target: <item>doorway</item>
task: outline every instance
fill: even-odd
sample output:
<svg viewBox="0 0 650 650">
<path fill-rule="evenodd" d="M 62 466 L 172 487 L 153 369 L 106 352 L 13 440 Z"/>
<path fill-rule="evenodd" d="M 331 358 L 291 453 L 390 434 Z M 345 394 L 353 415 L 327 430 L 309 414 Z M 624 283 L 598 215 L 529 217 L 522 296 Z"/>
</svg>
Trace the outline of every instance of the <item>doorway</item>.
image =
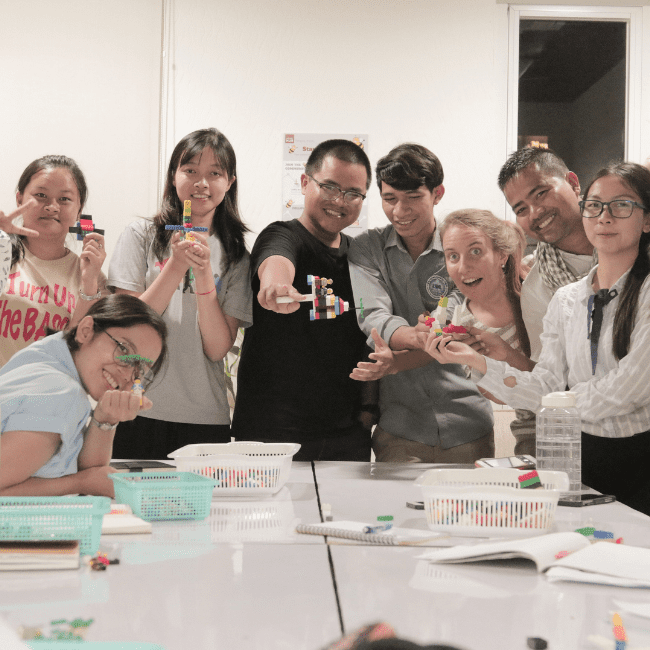
<svg viewBox="0 0 650 650">
<path fill-rule="evenodd" d="M 509 76 L 508 153 L 524 146 L 539 146 L 552 148 L 579 177 L 584 184 L 602 167 L 612 160 L 639 160 L 640 108 L 640 12 L 637 8 L 514 6 L 509 7 Z"/>
</svg>

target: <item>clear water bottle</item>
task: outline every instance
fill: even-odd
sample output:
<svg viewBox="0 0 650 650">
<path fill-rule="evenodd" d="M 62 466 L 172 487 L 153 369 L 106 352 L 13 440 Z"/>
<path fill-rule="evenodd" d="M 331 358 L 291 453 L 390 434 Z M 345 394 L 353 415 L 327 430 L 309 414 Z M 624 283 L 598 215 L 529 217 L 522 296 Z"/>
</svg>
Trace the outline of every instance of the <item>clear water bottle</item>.
<svg viewBox="0 0 650 650">
<path fill-rule="evenodd" d="M 537 469 L 542 470 L 562 471 L 567 473 L 569 478 L 569 492 L 561 494 L 561 499 L 575 501 L 579 501 L 581 493 L 581 422 L 579 414 L 576 408 L 576 398 L 574 393 L 568 392 L 556 392 L 544 396 L 541 402 L 542 408 L 537 415 L 536 422 L 536 449 Z"/>
</svg>

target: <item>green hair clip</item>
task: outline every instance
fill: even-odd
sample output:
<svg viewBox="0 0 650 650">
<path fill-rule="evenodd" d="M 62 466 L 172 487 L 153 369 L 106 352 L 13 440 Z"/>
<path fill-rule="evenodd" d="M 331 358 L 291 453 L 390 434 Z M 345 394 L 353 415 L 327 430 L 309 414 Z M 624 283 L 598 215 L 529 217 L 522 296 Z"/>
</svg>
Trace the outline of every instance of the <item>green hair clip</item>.
<svg viewBox="0 0 650 650">
<path fill-rule="evenodd" d="M 140 355 L 136 354 L 130 354 L 128 355 L 123 355 L 116 357 L 117 360 L 122 361 L 128 362 L 141 361 L 150 364 L 154 363 L 152 360 Z"/>
</svg>

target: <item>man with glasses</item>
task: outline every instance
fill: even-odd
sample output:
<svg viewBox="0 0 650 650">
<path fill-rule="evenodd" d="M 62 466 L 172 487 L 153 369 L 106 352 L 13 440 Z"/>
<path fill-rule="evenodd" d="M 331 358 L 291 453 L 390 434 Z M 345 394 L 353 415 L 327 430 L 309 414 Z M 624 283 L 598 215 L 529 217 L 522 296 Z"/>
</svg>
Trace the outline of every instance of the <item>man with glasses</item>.
<svg viewBox="0 0 650 650">
<path fill-rule="evenodd" d="M 530 238 L 538 241 L 534 262 L 522 286 L 521 304 L 523 318 L 531 344 L 531 359 L 537 361 L 541 352 L 541 335 L 547 307 L 558 288 L 583 278 L 597 262 L 593 248 L 584 231 L 579 203 L 580 185 L 578 178 L 555 153 L 548 149 L 525 148 L 513 153 L 500 170 L 498 184 L 515 215 L 518 223 Z M 535 454 L 535 421 L 521 421 L 517 419 L 510 425 L 516 439 L 515 454 Z"/>
<path fill-rule="evenodd" d="M 303 295 L 312 292 L 307 282 L 308 275 L 331 279 L 333 293 L 353 305 L 353 297 L 347 263 L 347 254 L 351 239 L 341 231 L 357 220 L 370 183 L 371 167 L 365 152 L 358 145 L 346 140 L 328 140 L 318 145 L 310 155 L 300 182 L 305 203 L 301 218 L 292 221 L 272 223 L 259 234 L 251 255 L 252 286 L 254 295 L 253 326 L 246 331 L 238 374 L 238 384 L 232 431 L 237 440 L 260 440 L 266 442 L 296 442 L 302 445 L 297 460 L 349 460 L 368 461 L 370 457 L 370 431 L 359 421 L 366 416 L 362 410 L 362 386 L 348 377 L 365 353 L 365 338 L 357 326 L 354 309 L 334 318 L 310 321 L 308 307 L 298 302 Z"/>
<path fill-rule="evenodd" d="M 349 253 L 350 271 L 355 297 L 364 299 L 364 318 L 359 321 L 360 327 L 375 341 L 375 352 L 386 358 L 387 363 L 363 364 L 352 375 L 362 380 L 380 378 L 380 421 L 373 434 L 372 446 L 378 461 L 399 462 L 433 462 L 466 463 L 494 455 L 492 409 L 460 366 L 438 364 L 421 349 L 422 335 L 415 330 L 419 317 L 425 310 L 433 313 L 441 299 L 450 296 L 448 307 L 463 302 L 447 272 L 440 239 L 437 233 L 434 209 L 444 194 L 442 165 L 436 155 L 421 145 L 408 143 L 397 146 L 378 162 L 376 174 L 384 211 L 391 225 L 364 233 L 354 240 Z M 392 356 L 385 342 L 395 351 L 410 351 Z"/>
</svg>

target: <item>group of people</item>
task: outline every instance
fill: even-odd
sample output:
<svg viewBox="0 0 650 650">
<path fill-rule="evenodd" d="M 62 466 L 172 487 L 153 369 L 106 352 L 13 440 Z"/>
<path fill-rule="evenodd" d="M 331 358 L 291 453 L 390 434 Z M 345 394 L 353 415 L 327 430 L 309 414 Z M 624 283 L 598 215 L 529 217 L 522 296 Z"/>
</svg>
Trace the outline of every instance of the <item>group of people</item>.
<svg viewBox="0 0 650 650">
<path fill-rule="evenodd" d="M 603 168 L 582 194 L 577 176 L 550 150 L 527 148 L 511 154 L 497 180 L 516 217 L 516 224 L 479 209 L 457 210 L 438 224 L 434 212 L 445 193 L 443 167 L 434 153 L 419 144 L 400 144 L 377 162 L 376 179 L 388 225 L 351 238 L 342 231 L 357 220 L 371 184 L 372 168 L 363 148 L 348 140 L 326 140 L 312 151 L 300 181 L 305 205 L 299 220 L 272 223 L 260 233 L 249 256 L 244 242 L 247 229 L 238 213 L 236 155 L 223 133 L 207 128 L 182 138 L 171 156 L 161 209 L 153 219 L 132 222 L 120 237 L 105 278 L 101 271 L 105 255 L 102 235 L 89 233 L 78 257 L 65 246 L 66 235 L 80 215 L 88 192 L 81 172 L 71 159 L 52 155 L 31 163 L 18 182 L 16 211 L 0 217 L 0 326 L 0 401 L 1 435 L 0 494 L 113 494 L 107 465 L 109 458 L 161 458 L 185 444 L 245 440 L 301 443 L 296 460 L 369 460 L 371 446 L 378 462 L 469 462 L 494 455 L 492 399 L 517 408 L 512 427 L 518 453 L 535 453 L 535 413 L 544 394 L 569 387 L 577 396 L 583 431 L 583 482 L 650 514 L 650 478 L 644 477 L 643 462 L 650 445 L 650 396 L 646 338 L 650 316 L 646 280 L 650 267 L 650 170 L 629 162 Z M 332 280 L 332 290 L 352 308 L 333 319 L 310 320 L 300 299 L 311 292 L 308 275 Z M 232 426 L 222 363 L 241 326 L 245 328 Z M 443 298 L 467 333 L 437 335 L 429 320 Z M 191 201 L 191 224 L 207 229 L 185 239 L 179 230 L 186 200 Z M 522 263 L 527 237 L 538 242 L 532 264 Z M 137 379 L 146 391 L 142 398 L 130 390 Z"/>
</svg>

